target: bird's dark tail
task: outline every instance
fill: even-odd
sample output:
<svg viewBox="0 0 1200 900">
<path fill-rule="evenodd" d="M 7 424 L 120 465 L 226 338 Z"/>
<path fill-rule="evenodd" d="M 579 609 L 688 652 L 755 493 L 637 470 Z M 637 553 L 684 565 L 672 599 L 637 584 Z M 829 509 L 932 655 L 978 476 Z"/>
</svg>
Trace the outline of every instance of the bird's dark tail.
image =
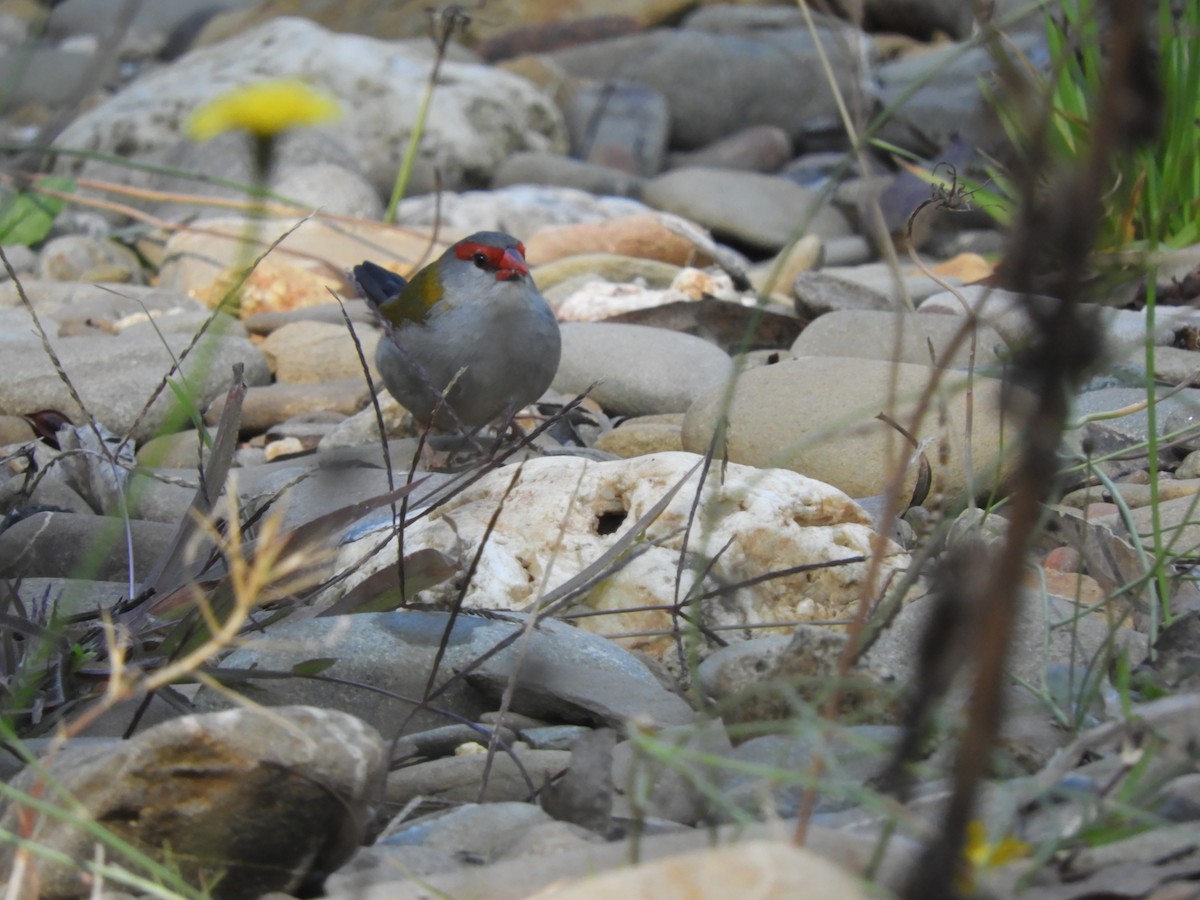
<svg viewBox="0 0 1200 900">
<path fill-rule="evenodd" d="M 397 296 L 407 284 L 406 279 L 370 261 L 365 261 L 353 268 L 353 277 L 370 305 L 375 308 Z"/>
</svg>

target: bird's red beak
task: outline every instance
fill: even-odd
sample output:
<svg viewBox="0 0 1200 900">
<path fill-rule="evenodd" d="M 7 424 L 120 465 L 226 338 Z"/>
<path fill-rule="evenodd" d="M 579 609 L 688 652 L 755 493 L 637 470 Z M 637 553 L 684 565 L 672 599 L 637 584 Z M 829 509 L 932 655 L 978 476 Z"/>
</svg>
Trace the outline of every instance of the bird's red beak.
<svg viewBox="0 0 1200 900">
<path fill-rule="evenodd" d="M 497 279 L 502 280 L 510 280 L 520 277 L 525 277 L 529 275 L 529 269 L 521 253 L 514 248 L 508 248 L 504 253 L 497 271 Z"/>
</svg>

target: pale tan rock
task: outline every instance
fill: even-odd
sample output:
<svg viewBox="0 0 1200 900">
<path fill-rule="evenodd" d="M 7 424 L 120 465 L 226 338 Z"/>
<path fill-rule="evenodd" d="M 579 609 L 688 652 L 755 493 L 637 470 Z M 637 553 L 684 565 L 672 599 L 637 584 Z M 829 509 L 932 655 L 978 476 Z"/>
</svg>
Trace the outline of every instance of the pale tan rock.
<svg viewBox="0 0 1200 900">
<path fill-rule="evenodd" d="M 588 276 L 611 282 L 643 282 L 649 288 L 663 289 L 669 287 L 680 271 L 678 266 L 650 259 L 599 252 L 568 256 L 537 267 L 531 272 L 535 282 L 544 294 L 558 284 L 584 276 Z"/>
<path fill-rule="evenodd" d="M 345 327 L 328 323 L 299 321 L 287 324 L 268 335 L 260 346 L 276 378 L 276 383 L 317 383 L 358 377 L 364 380 L 361 361 L 356 350 L 353 339 Z M 376 384 L 380 383 L 374 362 L 375 352 L 380 336 L 377 329 L 359 328 L 356 333 L 373 379 Z"/>
<path fill-rule="evenodd" d="M 463 561 L 464 574 L 485 534 L 491 530 L 465 594 L 459 577 L 418 594 L 418 601 L 432 605 L 505 610 L 523 609 L 597 560 L 673 488 L 688 478 L 630 553 L 575 604 L 575 609 L 605 612 L 579 619 L 579 626 L 604 635 L 631 635 L 620 640 L 625 646 L 650 653 L 670 663 L 676 644 L 670 607 L 690 594 L 734 585 L 793 566 L 870 556 L 875 540 L 867 514 L 839 490 L 792 472 L 730 465 L 706 481 L 687 544 L 684 570 L 678 570 L 684 532 L 696 499 L 699 456 L 685 453 L 665 453 L 602 463 L 564 457 L 536 459 L 491 473 L 405 530 L 405 553 L 429 546 Z M 864 590 L 867 564 L 852 562 L 766 580 L 697 602 L 690 611 L 728 640 L 744 636 L 743 626 L 847 618 Z M 393 546 L 364 561 L 363 557 L 378 542 L 369 539 L 343 548 L 337 568 L 355 574 L 328 592 L 321 602 L 331 601 L 395 557 Z M 882 578 L 909 558 L 887 541 Z M 491 525 L 499 503 L 505 506 Z"/>
<path fill-rule="evenodd" d="M 29 792 L 65 814 L 38 816 L 16 803 L 7 803 L 0 816 L 5 832 L 20 831 L 49 852 L 25 861 L 17 859 L 11 841 L 0 846 L 0 877 L 35 888 L 28 896 L 89 897 L 96 882 L 74 861 L 93 859 L 97 840 L 83 825 L 101 820 L 113 836 L 163 865 L 173 866 L 189 884 L 207 884 L 224 877 L 245 896 L 296 891 L 314 873 L 336 870 L 361 843 L 378 808 L 387 766 L 388 745 L 374 728 L 351 715 L 330 709 L 283 705 L 274 709 L 240 708 L 204 715 L 189 715 L 159 724 L 126 741 L 69 743 L 13 779 L 17 797 Z M 48 780 L 63 790 L 46 790 Z"/>
<path fill-rule="evenodd" d="M 769 287 L 771 291 L 787 292 L 800 273 L 820 268 L 824 252 L 824 243 L 818 235 L 806 235 L 774 257 L 755 266 L 749 273 L 751 282 L 757 291 L 765 291 Z"/>
<path fill-rule="evenodd" d="M 633 420 L 622 423 L 619 427 L 603 434 L 595 441 L 593 448 L 625 458 L 648 455 L 653 453 L 677 451 L 682 451 L 682 415 L 673 423 Z"/>
<path fill-rule="evenodd" d="M 1111 485 L 1120 496 L 1123 503 L 1132 508 L 1148 507 L 1153 502 L 1163 502 L 1200 493 L 1200 478 L 1160 479 L 1154 490 L 1147 484 L 1136 484 L 1120 482 Z M 1082 508 L 1090 503 L 1112 499 L 1108 485 L 1096 485 L 1073 491 L 1064 496 L 1060 502 L 1066 506 Z"/>
<path fill-rule="evenodd" d="M 224 294 L 231 282 L 229 272 L 239 270 L 267 250 L 272 242 L 286 235 L 259 266 L 262 274 L 252 275 L 246 292 L 249 296 L 242 313 L 334 302 L 329 288 L 346 298 L 358 295 L 349 281 L 350 268 L 368 258 L 405 276 L 436 257 L 452 242 L 467 234 L 443 229 L 434 243 L 428 233 L 368 222 L 323 220 L 319 215 L 306 220 L 299 214 L 292 217 L 269 218 L 253 223 L 237 215 L 195 221 L 188 230 L 175 233 L 166 243 L 160 273 L 159 287 L 171 287 L 212 304 Z M 295 301 L 293 306 L 279 306 L 256 299 L 275 300 L 281 294 L 303 296 L 307 302 Z M 274 285 L 286 279 L 286 291 Z"/>
<path fill-rule="evenodd" d="M 265 448 L 265 461 L 269 462 L 301 454 L 308 449 L 300 439 L 295 437 L 288 437 L 275 441 L 269 442 Z"/>
<path fill-rule="evenodd" d="M 713 260 L 699 251 L 694 243 L 668 226 L 663 215 L 640 215 L 600 222 L 545 227 L 526 240 L 527 259 L 531 265 L 542 265 L 566 257 L 583 254 L 606 253 L 650 259 L 681 266 L 687 265 L 700 266 L 711 264 Z"/>
<path fill-rule="evenodd" d="M 841 900 L 864 900 L 868 895 L 859 881 L 832 862 L 807 849 L 780 842 L 748 841 L 743 843 L 677 855 L 548 888 L 533 895 L 528 900 L 607 900 L 618 897 L 628 900 L 657 900 L 668 897 L 685 897 L 691 900 L 724 900 L 731 897 L 752 897 L 756 900 L 796 900 L 800 898 L 837 898 Z"/>
<path fill-rule="evenodd" d="M 1015 414 L 1000 415 L 1001 381 L 977 376 L 972 380 L 969 478 L 966 449 L 968 445 L 966 374 L 949 370 L 943 375 L 947 427 L 940 426 L 937 401 L 931 402 L 920 422 L 912 422 L 917 403 L 936 371 L 928 366 L 844 357 L 807 357 L 744 371 L 730 397 L 724 389 L 710 389 L 689 407 L 683 427 L 684 449 L 701 453 L 710 443 L 717 423 L 723 416 L 729 422 L 719 451 L 730 461 L 765 467 L 783 467 L 836 486 L 854 497 L 868 497 L 886 492 L 898 461 L 904 465 L 913 457 L 913 446 L 876 416 L 886 413 L 921 441 L 932 468 L 933 488 L 928 499 L 936 502 L 938 490 L 954 498 L 969 489 L 979 494 L 1004 477 L 1013 456 Z M 916 479 L 916 466 L 908 465 L 900 497 L 906 502 Z M 939 459 L 943 442 L 949 451 L 945 465 Z"/>
</svg>

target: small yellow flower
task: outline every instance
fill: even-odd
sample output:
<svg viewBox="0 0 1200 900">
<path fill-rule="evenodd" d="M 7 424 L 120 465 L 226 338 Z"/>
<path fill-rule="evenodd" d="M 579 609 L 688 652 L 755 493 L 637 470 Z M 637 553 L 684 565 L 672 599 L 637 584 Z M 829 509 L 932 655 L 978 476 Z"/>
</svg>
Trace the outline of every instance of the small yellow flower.
<svg viewBox="0 0 1200 900">
<path fill-rule="evenodd" d="M 963 853 L 963 869 L 956 881 L 956 889 L 962 894 L 971 894 L 974 889 L 974 873 L 982 869 L 998 867 L 1015 860 L 1029 856 L 1031 848 L 1028 844 L 1014 837 L 1006 836 L 994 844 L 989 840 L 985 826 L 981 821 L 976 819 L 969 822 L 967 826 L 967 838 Z"/>
<path fill-rule="evenodd" d="M 270 138 L 294 126 L 319 124 L 337 117 L 340 109 L 334 99 L 299 80 L 283 79 L 239 87 L 226 92 L 195 110 L 188 123 L 188 135 L 195 140 L 207 140 L 229 130 L 242 129 L 259 138 Z"/>
</svg>

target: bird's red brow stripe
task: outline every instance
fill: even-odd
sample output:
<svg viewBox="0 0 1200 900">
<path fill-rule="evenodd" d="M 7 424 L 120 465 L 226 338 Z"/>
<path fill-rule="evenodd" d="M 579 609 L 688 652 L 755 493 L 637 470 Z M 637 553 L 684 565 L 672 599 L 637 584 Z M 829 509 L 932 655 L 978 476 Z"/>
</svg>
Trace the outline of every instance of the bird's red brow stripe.
<svg viewBox="0 0 1200 900">
<path fill-rule="evenodd" d="M 503 258 L 504 250 L 494 246 L 475 243 L 461 242 L 455 246 L 455 253 L 458 258 L 464 260 L 470 260 L 478 253 L 482 253 L 486 256 L 491 267 L 495 268 L 499 266 Z"/>
</svg>

